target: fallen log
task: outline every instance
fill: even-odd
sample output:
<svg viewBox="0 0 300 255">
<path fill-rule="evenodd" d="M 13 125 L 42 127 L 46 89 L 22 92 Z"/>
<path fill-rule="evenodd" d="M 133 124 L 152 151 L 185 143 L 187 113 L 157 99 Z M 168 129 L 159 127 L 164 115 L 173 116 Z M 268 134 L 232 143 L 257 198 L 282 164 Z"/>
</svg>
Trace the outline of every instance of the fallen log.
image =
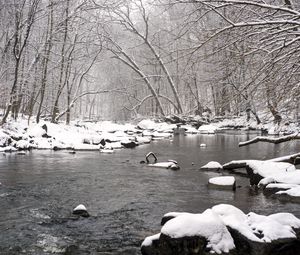
<svg viewBox="0 0 300 255">
<path fill-rule="evenodd" d="M 290 135 L 289 135 L 276 138 L 269 137 L 263 136 L 258 136 L 250 140 L 244 142 L 240 142 L 239 144 L 239 148 L 240 147 L 248 145 L 259 142 L 265 142 L 277 144 L 288 141 L 300 139 L 300 136 L 298 132 Z"/>
</svg>

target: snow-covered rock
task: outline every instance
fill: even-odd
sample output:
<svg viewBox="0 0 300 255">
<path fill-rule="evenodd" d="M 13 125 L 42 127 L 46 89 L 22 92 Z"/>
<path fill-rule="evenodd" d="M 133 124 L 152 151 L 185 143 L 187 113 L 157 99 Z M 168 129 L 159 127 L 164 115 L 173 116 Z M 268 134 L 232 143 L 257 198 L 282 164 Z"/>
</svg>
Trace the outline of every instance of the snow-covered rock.
<svg viewBox="0 0 300 255">
<path fill-rule="evenodd" d="M 164 235 L 173 239 L 177 239 L 185 237 L 200 237 L 198 238 L 203 239 L 208 243 L 201 243 L 206 245 L 206 249 L 219 254 L 223 252 L 226 253 L 235 248 L 234 242 L 229 232 L 224 224 L 220 218 L 210 209 L 209 209 L 201 214 L 184 214 L 177 217 L 169 221 L 162 227 L 161 231 L 161 235 Z"/>
<path fill-rule="evenodd" d="M 46 135 L 47 133 L 46 128 L 45 130 L 45 125 L 44 128 L 42 124 L 36 124 L 34 125 L 29 127 L 27 133 L 30 137 L 42 137 Z"/>
<path fill-rule="evenodd" d="M 99 150 L 101 151 L 99 152 L 109 154 L 114 153 L 114 149 L 112 148 L 104 148 Z"/>
<path fill-rule="evenodd" d="M 275 193 L 278 195 L 287 195 L 293 197 L 299 197 L 300 199 L 300 186 L 298 185 L 296 186 L 295 186 L 284 191 L 279 191 Z"/>
<path fill-rule="evenodd" d="M 218 162 L 214 161 L 211 161 L 209 162 L 205 165 L 200 168 L 202 170 L 212 170 L 217 171 L 215 170 L 220 170 L 222 169 L 222 165 Z"/>
<path fill-rule="evenodd" d="M 203 125 L 198 128 L 198 131 L 202 134 L 215 134 L 215 133 L 218 128 L 217 126 L 210 124 L 206 125 Z"/>
<path fill-rule="evenodd" d="M 162 139 L 171 137 L 172 135 L 171 133 L 161 132 L 159 132 L 155 131 L 154 133 L 153 131 L 152 137 L 153 135 L 153 139 Z"/>
<path fill-rule="evenodd" d="M 210 178 L 208 182 L 210 187 L 215 187 L 224 189 L 228 189 L 235 190 L 236 188 L 236 182 L 234 177 L 232 176 L 220 176 L 218 177 Z"/>
<path fill-rule="evenodd" d="M 151 138 L 148 137 L 136 136 L 136 141 L 140 144 L 147 144 L 151 142 L 152 138 L 150 137 Z"/>
<path fill-rule="evenodd" d="M 298 254 L 299 244 L 298 235 L 300 227 L 300 220 L 290 213 L 278 213 L 267 216 L 261 215 L 251 212 L 247 214 L 232 205 L 224 204 L 219 204 L 205 211 L 201 214 L 181 213 L 172 212 L 164 215 L 164 224 L 159 234 L 146 238 L 142 245 L 141 249 L 143 255 L 161 255 L 170 254 L 174 255 L 189 254 L 206 254 L 210 253 L 244 255 L 261 255 Z"/>
<path fill-rule="evenodd" d="M 6 146 L 4 147 L 0 147 L 0 152 L 14 152 L 18 150 L 14 147 L 12 146 L 11 146 Z"/>
<path fill-rule="evenodd" d="M 140 121 L 137 125 L 138 128 L 146 130 L 154 130 L 156 127 L 157 129 L 158 123 L 155 122 L 149 119 L 145 119 L 145 120 Z"/>
<path fill-rule="evenodd" d="M 88 217 L 90 216 L 88 212 L 87 211 L 86 207 L 82 204 L 81 204 L 77 206 L 73 209 L 73 214 L 76 215 L 78 215 L 84 217 Z"/>
<path fill-rule="evenodd" d="M 25 150 L 37 147 L 35 146 L 27 140 L 20 140 L 15 143 L 15 147 L 20 150 Z"/>
</svg>

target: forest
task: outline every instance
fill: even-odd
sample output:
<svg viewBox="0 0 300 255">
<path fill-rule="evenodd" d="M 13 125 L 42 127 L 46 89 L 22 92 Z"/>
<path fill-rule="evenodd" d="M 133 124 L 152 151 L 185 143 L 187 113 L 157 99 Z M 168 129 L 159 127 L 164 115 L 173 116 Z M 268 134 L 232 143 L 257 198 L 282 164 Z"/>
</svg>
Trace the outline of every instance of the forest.
<svg viewBox="0 0 300 255">
<path fill-rule="evenodd" d="M 75 118 L 94 120 L 108 119 L 113 120 L 128 120 L 139 116 L 158 117 L 173 114 L 178 115 L 247 116 L 247 119 L 253 118 L 258 124 L 267 118 L 277 124 L 284 120 L 297 121 L 299 116 L 300 20 L 300 4 L 291 0 L 64 0 L 0 0 L 0 125 L 6 123 L 8 118 L 17 118 L 22 115 L 37 122 L 44 118 L 54 123 L 61 121 L 68 123 Z"/>
</svg>

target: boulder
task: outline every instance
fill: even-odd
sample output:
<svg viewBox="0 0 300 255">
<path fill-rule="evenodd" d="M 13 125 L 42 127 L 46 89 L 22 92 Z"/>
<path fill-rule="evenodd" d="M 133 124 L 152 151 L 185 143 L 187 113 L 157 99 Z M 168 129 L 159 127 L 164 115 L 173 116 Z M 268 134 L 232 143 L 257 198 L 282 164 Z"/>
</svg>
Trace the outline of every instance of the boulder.
<svg viewBox="0 0 300 255">
<path fill-rule="evenodd" d="M 217 254 L 238 255 L 298 255 L 300 246 L 299 236 L 300 232 L 300 219 L 289 213 L 278 213 L 267 216 L 255 214 L 251 212 L 247 215 L 237 208 L 231 205 L 220 204 L 199 214 L 183 213 L 178 213 L 174 212 L 164 215 L 162 222 L 163 226 L 159 234 L 146 238 L 141 247 L 142 255 L 207 255 L 213 253 Z"/>
</svg>

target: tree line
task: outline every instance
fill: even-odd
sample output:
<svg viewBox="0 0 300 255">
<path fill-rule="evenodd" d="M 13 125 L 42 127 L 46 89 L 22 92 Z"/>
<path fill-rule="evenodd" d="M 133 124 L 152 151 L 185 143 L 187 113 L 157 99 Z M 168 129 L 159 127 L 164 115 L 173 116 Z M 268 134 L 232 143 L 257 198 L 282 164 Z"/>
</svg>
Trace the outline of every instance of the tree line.
<svg viewBox="0 0 300 255">
<path fill-rule="evenodd" d="M 264 117 L 270 117 L 278 124 L 285 118 L 298 119 L 299 101 L 299 89 L 300 5 L 289 0 L 96 0 L 0 0 L 0 119 L 2 125 L 10 117 L 26 116 L 28 120 L 33 118 L 38 122 L 45 117 L 55 123 L 62 119 L 68 124 L 74 118 L 95 118 L 126 119 L 138 116 L 166 116 L 170 114 L 188 115 L 193 114 L 199 115 L 208 114 L 219 116 L 237 116 L 245 113 L 249 120 L 252 115 L 259 124 Z"/>
</svg>

